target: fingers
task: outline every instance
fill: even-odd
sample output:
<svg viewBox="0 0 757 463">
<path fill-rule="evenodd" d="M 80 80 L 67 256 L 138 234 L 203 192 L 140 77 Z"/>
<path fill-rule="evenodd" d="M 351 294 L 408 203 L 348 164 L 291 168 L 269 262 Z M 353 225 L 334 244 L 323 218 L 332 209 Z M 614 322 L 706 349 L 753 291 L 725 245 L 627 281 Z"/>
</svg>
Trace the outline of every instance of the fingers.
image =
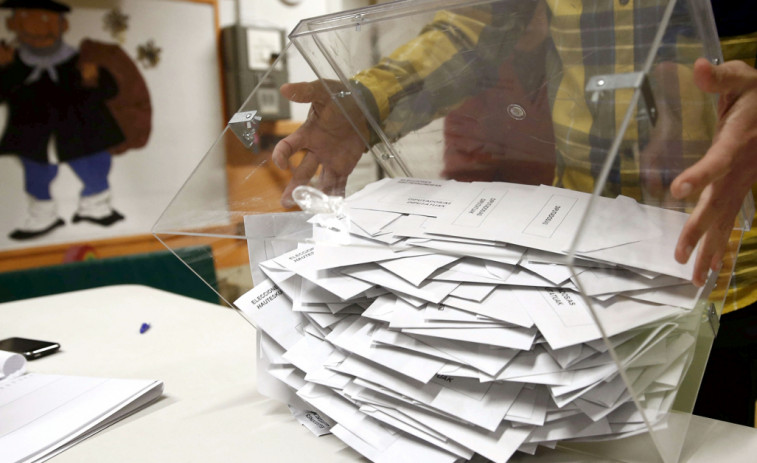
<svg viewBox="0 0 757 463">
<path fill-rule="evenodd" d="M 693 75 L 694 83 L 702 90 L 709 93 L 715 93 L 713 80 L 714 82 L 713 69 L 716 67 L 707 60 L 703 58 L 700 58 L 695 61 Z"/>
<path fill-rule="evenodd" d="M 729 137 L 718 137 L 703 158 L 677 176 L 671 184 L 670 191 L 674 198 L 679 199 L 683 199 L 696 196 L 709 184 L 716 181 L 721 178 L 729 172 L 732 162 L 732 158 L 731 154 L 738 151 L 737 141 Z"/>
<path fill-rule="evenodd" d="M 679 263 L 687 263 L 696 244 L 703 235 L 712 219 L 712 215 L 704 213 L 709 203 L 709 200 L 712 193 L 712 188 L 710 185 L 702 194 L 694 209 L 691 213 L 681 232 L 675 249 L 674 256 Z"/>
<path fill-rule="evenodd" d="M 696 286 L 702 286 L 707 282 L 708 270 L 717 271 L 723 260 L 733 226 L 733 222 L 728 220 L 723 217 L 714 223 L 706 232 L 698 250 L 694 266 L 692 281 Z"/>
<path fill-rule="evenodd" d="M 708 207 L 712 191 L 711 187 L 707 188 L 683 228 L 674 253 L 675 259 L 682 264 L 688 262 L 694 248 L 703 236 L 705 237 L 701 242 L 697 254 L 691 281 L 697 286 L 703 286 L 707 278 L 707 271 L 714 256 L 720 249 L 716 230 L 713 224 L 715 220 L 712 214 L 705 213 Z"/>
<path fill-rule="evenodd" d="M 740 93 L 751 79 L 750 74 L 754 72 L 746 63 L 739 61 L 732 61 L 716 66 L 712 65 L 710 62 L 703 58 L 699 58 L 695 63 L 694 68 L 694 83 L 702 90 L 709 93 L 736 92 Z"/>
<path fill-rule="evenodd" d="M 321 166 L 321 164 L 316 155 L 312 153 L 308 153 L 297 167 L 292 170 L 292 178 L 282 194 L 281 203 L 284 207 L 290 208 L 296 205 L 292 198 L 293 191 L 299 186 L 308 184 Z M 344 194 L 347 181 L 347 175 L 340 174 L 332 170 L 324 168 L 321 173 L 318 188 L 325 193 L 332 196 L 337 195 L 343 196 Z"/>
<path fill-rule="evenodd" d="M 331 169 L 324 168 L 321 174 L 320 181 L 320 189 L 329 196 L 345 196 L 346 185 L 348 176 L 346 175 L 340 174 Z"/>
<path fill-rule="evenodd" d="M 317 171 L 320 164 L 316 156 L 308 152 L 299 165 L 292 170 L 292 178 L 282 194 L 281 199 L 281 204 L 285 207 L 289 208 L 295 206 L 295 203 L 292 198 L 292 192 L 299 186 L 308 184 Z"/>
<path fill-rule="evenodd" d="M 735 220 L 744 198 L 756 177 L 753 158 L 755 137 L 751 133 L 757 118 L 754 109 L 754 93 L 757 82 L 754 70 L 742 62 L 729 62 L 715 67 L 703 59 L 698 59 L 694 68 L 694 81 L 699 88 L 709 93 L 720 93 L 718 132 L 712 145 L 703 158 L 680 174 L 671 185 L 671 194 L 678 199 L 692 198 L 701 192 L 699 199 L 682 231 L 675 249 L 675 259 L 682 264 L 688 261 L 695 246 L 699 242 L 692 281 L 701 287 L 706 281 L 708 270 L 717 270 L 725 254 Z"/>
<path fill-rule="evenodd" d="M 704 191 L 681 232 L 674 254 L 676 260 L 680 263 L 687 263 L 696 244 L 700 242 L 694 266 L 692 281 L 698 286 L 702 286 L 706 282 L 708 269 L 716 269 L 720 264 L 726 250 L 735 219 L 739 211 L 744 192 L 742 187 L 736 187 L 725 179 L 717 184 L 709 185 Z M 739 190 L 733 193 L 732 189 Z"/>
<path fill-rule="evenodd" d="M 328 93 L 325 90 L 322 83 L 318 81 L 313 81 L 311 82 L 289 83 L 281 85 L 280 92 L 284 97 L 293 102 L 300 103 L 310 103 L 318 101 L 323 101 L 329 99 Z"/>
<path fill-rule="evenodd" d="M 289 166 L 289 158 L 299 151 L 307 149 L 306 144 L 308 139 L 312 138 L 312 133 L 309 134 L 310 126 L 307 121 L 294 132 L 277 143 L 272 153 L 272 159 L 275 165 L 281 169 L 287 169 Z M 328 95 L 319 81 L 312 82 L 290 83 L 282 85 L 280 89 L 281 94 L 286 98 L 294 102 L 301 103 L 315 103 L 319 102 L 324 98 L 329 99 Z"/>
<path fill-rule="evenodd" d="M 305 149 L 305 142 L 307 138 L 306 134 L 302 133 L 307 129 L 300 127 L 291 134 L 278 142 L 275 146 L 272 152 L 272 160 L 279 169 L 285 170 L 289 168 L 289 159 L 298 152 Z"/>
</svg>

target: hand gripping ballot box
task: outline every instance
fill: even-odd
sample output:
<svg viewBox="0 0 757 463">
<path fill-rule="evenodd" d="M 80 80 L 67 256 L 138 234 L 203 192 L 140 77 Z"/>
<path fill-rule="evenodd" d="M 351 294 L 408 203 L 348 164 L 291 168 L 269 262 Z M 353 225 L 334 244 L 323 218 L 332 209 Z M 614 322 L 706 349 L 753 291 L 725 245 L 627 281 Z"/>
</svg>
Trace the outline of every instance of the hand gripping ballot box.
<svg viewBox="0 0 757 463">
<path fill-rule="evenodd" d="M 297 408 L 316 412 L 332 433 L 372 461 L 462 461 L 474 458 L 501 462 L 579 454 L 600 460 L 677 462 L 743 235 L 754 215 L 751 197 L 745 199 L 718 272 L 709 272 L 702 287 L 691 284 L 697 248 L 686 265 L 673 258 L 677 240 L 697 198 L 677 199 L 670 194 L 671 181 L 706 154 L 717 127 L 716 96 L 702 93 L 693 82 L 694 62 L 701 57 L 718 64 L 722 59 L 708 0 L 582 0 L 397 1 L 299 22 L 278 60 L 286 61 L 291 81 L 280 90 L 292 103 L 292 130 L 261 116 L 252 96 L 236 113 L 154 227 L 154 234 L 170 249 L 204 244 L 218 267 L 238 266 L 247 274 L 241 297 L 221 296 L 258 328 L 260 390 Z"/>
</svg>

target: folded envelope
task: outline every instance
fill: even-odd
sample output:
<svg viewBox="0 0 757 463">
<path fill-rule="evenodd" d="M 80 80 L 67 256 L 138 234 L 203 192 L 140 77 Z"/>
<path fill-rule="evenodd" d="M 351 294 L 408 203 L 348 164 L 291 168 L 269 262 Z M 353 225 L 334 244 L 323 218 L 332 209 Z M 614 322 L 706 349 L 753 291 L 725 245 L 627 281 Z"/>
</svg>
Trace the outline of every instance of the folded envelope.
<svg viewBox="0 0 757 463">
<path fill-rule="evenodd" d="M 255 267 L 270 279 L 256 278 L 257 286 L 238 300 L 238 305 L 261 331 L 259 385 L 272 396 L 318 410 L 337 422 L 332 432 L 372 461 L 452 461 L 470 458 L 474 452 L 494 461 L 508 461 L 516 451 L 536 453 L 539 446 L 552 448 L 565 439 L 600 440 L 645 432 L 647 423 L 662 426 L 689 364 L 701 317 L 693 309 L 710 288 L 692 290 L 687 268 L 679 266 L 661 248 L 670 246 L 686 215 L 643 206 L 628 198 L 592 198 L 588 194 L 543 186 L 395 179 L 387 179 L 370 185 L 346 200 L 345 216 L 303 215 L 289 224 L 280 246 L 274 238 L 249 243 L 259 247 Z M 248 222 L 274 226 L 279 219 L 259 217 Z M 566 256 L 572 246 L 578 255 Z"/>
</svg>

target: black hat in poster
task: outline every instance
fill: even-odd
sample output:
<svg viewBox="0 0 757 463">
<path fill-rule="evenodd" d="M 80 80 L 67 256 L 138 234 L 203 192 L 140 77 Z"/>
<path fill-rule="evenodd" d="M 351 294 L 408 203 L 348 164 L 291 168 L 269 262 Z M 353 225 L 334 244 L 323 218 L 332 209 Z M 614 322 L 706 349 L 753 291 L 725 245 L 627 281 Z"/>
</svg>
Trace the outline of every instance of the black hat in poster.
<svg viewBox="0 0 757 463">
<path fill-rule="evenodd" d="M 0 3 L 0 8 L 13 9 L 19 8 L 28 9 L 40 9 L 60 13 L 70 12 L 71 8 L 66 4 L 52 0 L 6 0 Z"/>
</svg>

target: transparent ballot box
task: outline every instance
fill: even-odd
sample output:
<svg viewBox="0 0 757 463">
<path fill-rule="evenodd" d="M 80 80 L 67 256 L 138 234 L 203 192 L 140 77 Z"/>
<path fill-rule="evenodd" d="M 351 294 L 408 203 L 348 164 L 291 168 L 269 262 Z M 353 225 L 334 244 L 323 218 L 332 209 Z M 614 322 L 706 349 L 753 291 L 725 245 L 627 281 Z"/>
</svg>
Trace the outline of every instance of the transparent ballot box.
<svg viewBox="0 0 757 463">
<path fill-rule="evenodd" d="M 744 201 L 719 269 L 692 283 L 698 247 L 685 265 L 674 258 L 677 240 L 698 198 L 674 198 L 669 187 L 678 175 L 705 155 L 715 134 L 717 97 L 698 90 L 693 77 L 696 60 L 722 61 L 709 0 L 585 1 L 397 1 L 301 21 L 271 68 L 287 67 L 290 82 L 279 90 L 291 103 L 292 122 L 267 120 L 253 104 L 257 91 L 272 95 L 265 77 L 234 116 L 153 228 L 155 236 L 171 249 L 204 245 L 218 269 L 230 267 L 243 274 L 239 294 L 218 294 L 258 328 L 260 390 L 301 410 L 315 411 L 335 436 L 372 461 L 464 461 L 472 458 L 502 462 L 564 455 L 627 462 L 678 461 L 743 234 L 754 216 L 751 196 Z"/>
</svg>

